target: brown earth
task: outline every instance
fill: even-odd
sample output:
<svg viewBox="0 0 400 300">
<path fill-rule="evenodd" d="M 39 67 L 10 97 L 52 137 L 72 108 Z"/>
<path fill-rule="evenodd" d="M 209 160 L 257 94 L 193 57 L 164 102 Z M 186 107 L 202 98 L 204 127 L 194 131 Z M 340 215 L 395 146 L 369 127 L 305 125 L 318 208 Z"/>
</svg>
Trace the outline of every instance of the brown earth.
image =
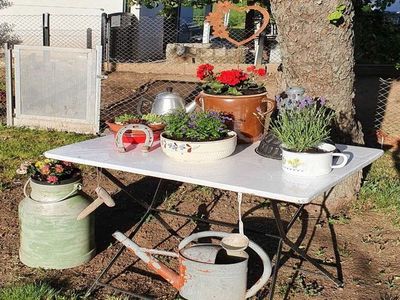
<svg viewBox="0 0 400 300">
<path fill-rule="evenodd" d="M 400 245 L 400 233 L 398 228 L 393 227 L 383 214 L 371 211 L 332 216 L 328 219 L 324 216 L 318 218 L 318 209 L 310 213 L 303 213 L 290 235 L 296 241 L 300 235 L 299 243 L 309 254 L 328 264 L 335 263 L 334 246 L 340 254 L 340 264 L 345 284 L 344 288 L 339 288 L 324 277 L 318 274 L 314 268 L 294 255 L 289 258 L 279 272 L 275 299 L 361 299 L 397 299 L 400 295 L 400 275 L 398 249 Z M 0 193 L 0 258 L 2 265 L 0 272 L 0 286 L 37 280 L 48 281 L 56 287 L 80 292 L 84 292 L 117 250 L 111 235 L 115 230 L 128 231 L 139 219 L 145 211 L 128 199 L 104 178 L 101 183 L 106 189 L 115 193 L 116 207 L 112 208 L 102 207 L 96 211 L 96 235 L 98 254 L 91 262 L 80 267 L 66 270 L 50 270 L 34 269 L 24 266 L 18 259 L 19 236 L 18 219 L 18 204 L 22 198 L 22 182 L 16 180 L 11 188 Z M 164 181 L 160 199 L 165 199 L 159 206 L 180 212 L 232 223 L 237 223 L 237 206 L 234 193 L 203 187 Z M 131 254 L 125 251 L 106 278 L 114 285 L 138 293 L 142 293 L 161 299 L 176 299 L 177 292 L 167 283 L 151 272 Z M 277 232 L 268 201 L 247 194 L 244 198 L 243 208 L 245 227 L 266 230 L 270 233 Z M 143 247 L 176 250 L 179 238 L 170 235 L 154 217 L 149 217 L 135 238 L 136 242 Z M 149 199 L 157 183 L 155 179 L 123 173 L 114 173 L 128 185 L 133 195 L 140 199 Z M 160 215 L 179 236 L 184 237 L 193 232 L 207 230 L 228 230 L 219 226 L 209 226 L 203 223 L 165 215 Z M 251 239 L 264 247 L 272 259 L 276 247 L 276 241 L 258 234 L 248 233 Z M 84 191 L 92 195 L 95 187 L 96 177 L 94 170 L 87 170 L 84 175 L 85 181 Z M 250 262 L 250 284 L 254 282 L 260 270 L 257 259 Z M 286 221 L 294 211 L 294 207 L 284 204 L 280 209 Z M 103 299 L 113 291 L 101 288 L 93 295 L 93 299 Z M 253 299 L 265 299 L 268 292 L 267 286 Z M 176 262 L 163 258 L 164 262 L 176 268 Z M 331 272 L 337 273 L 336 267 L 328 267 Z M 332 244 L 332 232 L 336 243 Z"/>
</svg>

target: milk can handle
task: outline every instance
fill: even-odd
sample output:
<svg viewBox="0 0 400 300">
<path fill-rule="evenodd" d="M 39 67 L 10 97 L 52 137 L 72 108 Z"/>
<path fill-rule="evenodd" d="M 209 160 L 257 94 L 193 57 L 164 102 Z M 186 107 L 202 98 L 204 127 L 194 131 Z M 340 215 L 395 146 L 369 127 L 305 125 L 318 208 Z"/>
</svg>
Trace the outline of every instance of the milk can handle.
<svg viewBox="0 0 400 300">
<path fill-rule="evenodd" d="M 253 251 L 257 253 L 261 259 L 263 264 L 263 273 L 258 281 L 251 288 L 247 290 L 245 298 L 253 297 L 257 292 L 259 290 L 265 285 L 269 278 L 271 274 L 271 264 L 270 260 L 268 256 L 262 248 L 253 242 L 249 240 L 249 246 Z M 208 231 L 204 231 L 197 233 L 193 234 L 181 241 L 178 247 L 179 250 L 181 250 L 191 242 L 198 239 L 208 237 L 215 237 L 222 238 L 231 234 L 224 232 Z"/>
<path fill-rule="evenodd" d="M 54 203 L 62 201 L 68 198 L 76 192 L 82 189 L 82 185 L 81 183 L 77 183 L 73 185 L 75 186 L 74 187 L 70 193 L 69 193 L 65 196 L 59 199 L 50 201 L 46 201 L 46 203 Z M 23 189 L 23 192 L 26 198 L 33 199 L 31 200 L 37 201 L 37 200 L 32 198 L 30 194 L 28 195 L 27 191 L 27 187 L 30 182 L 31 182 L 31 178 L 29 178 L 26 182 Z"/>
</svg>

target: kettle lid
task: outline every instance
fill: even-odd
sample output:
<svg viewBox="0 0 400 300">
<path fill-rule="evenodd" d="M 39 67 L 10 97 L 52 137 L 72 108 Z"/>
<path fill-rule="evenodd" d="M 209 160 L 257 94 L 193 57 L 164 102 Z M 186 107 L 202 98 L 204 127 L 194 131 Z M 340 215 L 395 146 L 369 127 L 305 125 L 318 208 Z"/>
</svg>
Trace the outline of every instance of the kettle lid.
<svg viewBox="0 0 400 300">
<path fill-rule="evenodd" d="M 170 86 L 165 89 L 167 90 L 156 95 L 156 100 L 167 99 L 172 99 L 183 100 L 183 98 L 178 94 L 174 92 L 173 93 L 173 88 Z"/>
</svg>

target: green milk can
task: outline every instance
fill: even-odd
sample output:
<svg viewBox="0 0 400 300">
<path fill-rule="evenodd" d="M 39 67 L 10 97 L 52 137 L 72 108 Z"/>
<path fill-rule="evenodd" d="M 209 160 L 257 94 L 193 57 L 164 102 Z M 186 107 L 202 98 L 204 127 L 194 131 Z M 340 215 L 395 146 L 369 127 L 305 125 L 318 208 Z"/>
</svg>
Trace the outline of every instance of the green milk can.
<svg viewBox="0 0 400 300">
<path fill-rule="evenodd" d="M 45 183 L 31 179 L 27 182 L 24 188 L 25 197 L 19 204 L 20 238 L 20 244 L 19 255 L 21 262 L 30 267 L 38 267 L 48 269 L 60 269 L 71 268 L 85 263 L 91 260 L 95 254 L 94 216 L 93 214 L 79 221 L 76 219 L 79 214 L 91 201 L 80 192 L 83 180 L 79 177 L 64 181 L 56 185 Z M 31 193 L 29 196 L 26 191 L 28 183 L 30 183 Z"/>
</svg>

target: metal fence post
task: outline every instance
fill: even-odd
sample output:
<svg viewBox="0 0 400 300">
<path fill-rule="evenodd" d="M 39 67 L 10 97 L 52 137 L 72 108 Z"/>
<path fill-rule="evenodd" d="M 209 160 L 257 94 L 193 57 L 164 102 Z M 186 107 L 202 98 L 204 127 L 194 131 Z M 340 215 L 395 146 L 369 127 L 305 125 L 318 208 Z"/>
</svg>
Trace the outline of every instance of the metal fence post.
<svg viewBox="0 0 400 300">
<path fill-rule="evenodd" d="M 6 79 L 6 118 L 7 126 L 13 126 L 14 124 L 13 120 L 14 114 L 14 106 L 15 108 L 13 95 L 12 80 L 12 51 L 11 46 L 7 43 L 5 43 L 4 46 L 5 59 Z"/>
<path fill-rule="evenodd" d="M 92 49 L 92 30 L 91 28 L 87 28 L 86 35 L 86 46 L 88 49 Z"/>
<path fill-rule="evenodd" d="M 107 50 L 107 45 L 109 41 L 107 34 L 107 20 L 108 18 L 106 13 L 102 13 L 101 18 L 101 37 L 102 55 L 102 59 L 104 62 L 107 58 L 107 54 L 106 56 Z"/>
<path fill-rule="evenodd" d="M 43 16 L 42 29 L 43 27 L 43 46 L 50 46 L 50 14 L 48 13 L 44 13 Z"/>
</svg>

